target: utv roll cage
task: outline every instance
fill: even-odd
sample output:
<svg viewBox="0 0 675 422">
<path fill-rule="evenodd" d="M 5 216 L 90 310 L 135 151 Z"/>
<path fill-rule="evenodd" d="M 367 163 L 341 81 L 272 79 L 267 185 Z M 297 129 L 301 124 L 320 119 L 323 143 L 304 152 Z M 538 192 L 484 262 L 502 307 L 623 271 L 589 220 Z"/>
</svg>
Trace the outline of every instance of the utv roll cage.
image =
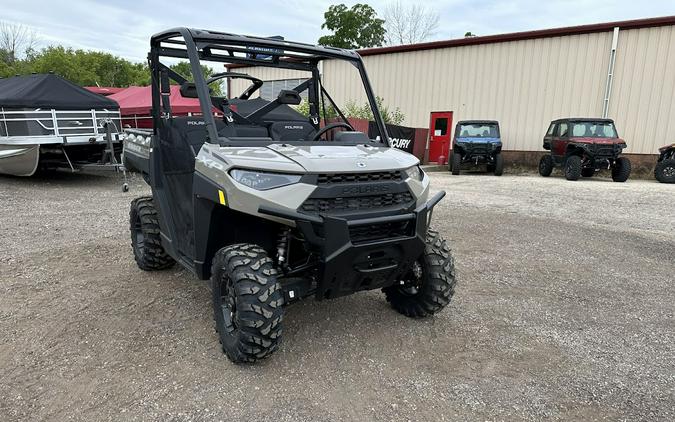
<svg viewBox="0 0 675 422">
<path fill-rule="evenodd" d="M 160 118 L 171 116 L 169 78 L 182 85 L 188 83 L 185 78 L 160 62 L 160 57 L 188 59 L 193 76 L 196 95 L 199 100 L 208 135 L 207 142 L 216 142 L 224 146 L 249 146 L 256 142 L 251 140 L 243 142 L 234 141 L 218 134 L 208 82 L 202 74 L 200 64 L 201 60 L 224 63 L 278 68 L 311 72 L 312 77 L 306 81 L 307 86 L 300 86 L 295 88 L 308 91 L 310 121 L 317 131 L 320 127 L 321 100 L 323 100 L 325 118 L 325 103 L 324 96 L 333 102 L 329 94 L 322 86 L 318 63 L 323 60 L 335 59 L 349 61 L 358 71 L 368 100 L 373 111 L 374 119 L 384 144 L 390 146 L 388 135 L 360 55 L 354 51 L 325 46 L 316 46 L 308 44 L 260 37 L 239 35 L 222 32 L 185 28 L 174 28 L 151 36 L 151 47 L 148 59 L 151 72 L 152 90 L 152 113 L 154 132 L 155 136 Z M 230 123 L 243 117 L 226 110 L 225 120 Z M 344 116 L 338 108 L 337 113 L 346 121 Z"/>
</svg>

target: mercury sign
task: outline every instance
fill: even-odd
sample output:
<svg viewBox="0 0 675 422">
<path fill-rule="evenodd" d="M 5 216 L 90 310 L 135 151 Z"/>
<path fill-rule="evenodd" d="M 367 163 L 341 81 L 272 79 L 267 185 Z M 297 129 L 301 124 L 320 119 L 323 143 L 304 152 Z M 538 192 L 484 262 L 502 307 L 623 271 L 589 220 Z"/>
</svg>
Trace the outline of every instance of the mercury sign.
<svg viewBox="0 0 675 422">
<path fill-rule="evenodd" d="M 412 154 L 414 145 L 415 133 L 415 129 L 407 127 L 389 124 L 386 124 L 387 133 L 388 133 L 391 146 L 405 151 Z M 368 133 L 370 138 L 379 140 L 381 139 L 378 128 L 375 123 L 371 121 L 369 125 Z"/>
</svg>

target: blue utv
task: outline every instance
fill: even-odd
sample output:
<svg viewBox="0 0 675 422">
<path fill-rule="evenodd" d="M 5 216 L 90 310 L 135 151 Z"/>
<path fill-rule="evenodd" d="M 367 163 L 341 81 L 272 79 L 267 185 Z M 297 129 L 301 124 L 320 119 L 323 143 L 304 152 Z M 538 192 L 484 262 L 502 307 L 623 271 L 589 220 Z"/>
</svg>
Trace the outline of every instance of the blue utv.
<svg viewBox="0 0 675 422">
<path fill-rule="evenodd" d="M 470 163 L 474 165 L 486 164 L 488 172 L 493 172 L 497 176 L 501 176 L 503 172 L 503 158 L 501 153 L 502 147 L 498 122 L 490 120 L 464 120 L 457 123 L 454 134 L 452 153 L 449 168 L 453 175 L 460 175 L 461 164 Z"/>
</svg>

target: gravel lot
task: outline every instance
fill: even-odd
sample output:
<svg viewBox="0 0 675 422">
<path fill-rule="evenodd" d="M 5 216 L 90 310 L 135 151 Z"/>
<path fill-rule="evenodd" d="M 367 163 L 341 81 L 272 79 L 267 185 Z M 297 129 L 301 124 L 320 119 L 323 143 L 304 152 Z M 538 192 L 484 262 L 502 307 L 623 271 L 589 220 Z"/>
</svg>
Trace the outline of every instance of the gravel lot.
<svg viewBox="0 0 675 422">
<path fill-rule="evenodd" d="M 444 312 L 428 320 L 410 320 L 390 309 L 378 291 L 320 303 L 306 301 L 286 309 L 283 346 L 274 356 L 254 366 L 233 366 L 221 352 L 213 326 L 209 287 L 179 268 L 157 273 L 145 273 L 136 268 L 129 243 L 127 216 L 130 200 L 149 191 L 139 178 L 132 180 L 130 193 L 121 193 L 119 180 L 109 177 L 61 174 L 45 179 L 0 178 L 0 420 L 275 420 L 508 420 L 537 419 L 630 420 L 674 420 L 675 408 L 675 187 L 642 180 L 617 185 L 606 178 L 568 182 L 559 177 L 465 175 L 456 177 L 437 172 L 432 176 L 434 188 L 447 190 L 448 195 L 434 213 L 435 225 L 453 245 L 460 281 L 454 301 Z"/>
</svg>

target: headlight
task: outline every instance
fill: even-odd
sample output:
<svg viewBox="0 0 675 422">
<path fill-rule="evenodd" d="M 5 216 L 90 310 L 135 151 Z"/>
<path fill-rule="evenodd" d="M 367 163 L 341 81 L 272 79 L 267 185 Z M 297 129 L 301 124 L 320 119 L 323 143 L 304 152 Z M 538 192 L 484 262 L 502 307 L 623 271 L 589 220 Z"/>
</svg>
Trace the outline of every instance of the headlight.
<svg viewBox="0 0 675 422">
<path fill-rule="evenodd" d="M 405 170 L 406 174 L 412 179 L 421 181 L 424 177 L 424 173 L 418 164 Z"/>
<path fill-rule="evenodd" d="M 244 185 L 257 190 L 267 190 L 293 184 L 299 182 L 302 176 L 298 175 L 264 172 L 249 170 L 234 169 L 229 172 L 231 177 L 238 182 Z"/>
</svg>

